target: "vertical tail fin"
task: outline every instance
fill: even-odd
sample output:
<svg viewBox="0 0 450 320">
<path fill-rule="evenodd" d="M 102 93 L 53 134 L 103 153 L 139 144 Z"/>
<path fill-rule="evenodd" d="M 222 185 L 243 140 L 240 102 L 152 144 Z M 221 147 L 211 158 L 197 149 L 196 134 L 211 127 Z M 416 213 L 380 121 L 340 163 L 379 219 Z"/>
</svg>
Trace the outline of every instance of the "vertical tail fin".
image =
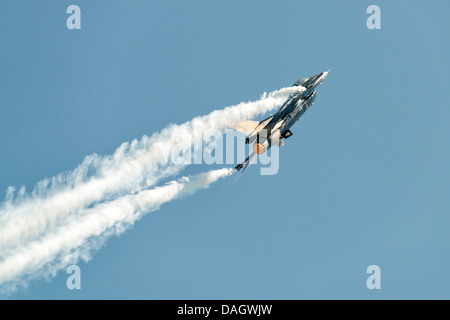
<svg viewBox="0 0 450 320">
<path fill-rule="evenodd" d="M 245 160 L 245 161 L 235 167 L 236 170 L 238 171 L 242 170 L 241 173 L 243 173 L 247 167 L 251 164 L 251 162 L 257 153 L 253 152 Z"/>
</svg>

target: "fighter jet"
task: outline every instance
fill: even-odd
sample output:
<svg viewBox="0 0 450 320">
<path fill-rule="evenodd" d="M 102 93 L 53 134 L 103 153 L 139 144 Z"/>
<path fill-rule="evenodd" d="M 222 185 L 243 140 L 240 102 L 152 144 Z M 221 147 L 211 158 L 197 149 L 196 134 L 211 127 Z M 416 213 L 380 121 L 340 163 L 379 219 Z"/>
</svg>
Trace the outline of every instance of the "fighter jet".
<svg viewBox="0 0 450 320">
<path fill-rule="evenodd" d="M 235 129 L 242 132 L 247 135 L 246 144 L 250 144 L 254 142 L 253 151 L 244 161 L 235 167 L 235 169 L 242 172 L 247 168 L 251 161 L 257 154 L 261 154 L 268 150 L 275 144 L 281 147 L 286 143 L 283 141 L 294 134 L 289 130 L 295 122 L 304 114 L 307 109 L 313 105 L 316 97 L 316 93 L 315 89 L 319 86 L 329 73 L 329 71 L 320 73 L 310 78 L 302 78 L 294 83 L 292 87 L 299 87 L 299 90 L 290 96 L 284 103 L 277 113 L 259 122 L 255 121 L 243 121 L 230 126 Z"/>
</svg>

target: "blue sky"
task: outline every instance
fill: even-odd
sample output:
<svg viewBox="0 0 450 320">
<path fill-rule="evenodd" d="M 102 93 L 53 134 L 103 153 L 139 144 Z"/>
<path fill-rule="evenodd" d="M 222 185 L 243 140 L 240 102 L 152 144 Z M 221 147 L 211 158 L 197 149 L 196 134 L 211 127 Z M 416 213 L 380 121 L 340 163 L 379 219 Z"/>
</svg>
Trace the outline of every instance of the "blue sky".
<svg viewBox="0 0 450 320">
<path fill-rule="evenodd" d="M 294 135 L 281 150 L 281 166 L 277 176 L 261 176 L 253 166 L 242 175 L 235 175 L 185 199 L 164 205 L 161 210 L 146 216 L 124 235 L 111 239 L 88 264 L 80 262 L 83 289 L 71 291 L 66 288 L 67 275 L 63 270 L 53 279 L 34 282 L 11 297 L 22 299 L 339 299 L 450 298 L 450 257 L 448 253 L 450 214 L 450 113 L 447 101 L 450 23 L 445 15 L 450 9 L 449 1 L 225 1 L 136 1 L 129 3 L 114 1 L 24 1 L 1 1 L 0 6 L 0 138 L 0 190 L 25 185 L 29 191 L 37 181 L 76 167 L 87 154 L 110 154 L 123 142 L 154 133 L 170 123 L 181 123 L 219 108 L 258 98 L 262 93 L 290 85 L 297 79 L 333 69 L 319 90 L 315 104 L 292 129 Z M 66 8 L 73 3 L 81 7 L 82 30 L 66 29 Z M 373 263 L 381 267 L 382 290 L 366 289 L 366 268 Z M 373 3 L 381 7 L 381 30 L 366 29 L 366 8 Z M 199 168 L 187 168 L 187 174 Z"/>
</svg>

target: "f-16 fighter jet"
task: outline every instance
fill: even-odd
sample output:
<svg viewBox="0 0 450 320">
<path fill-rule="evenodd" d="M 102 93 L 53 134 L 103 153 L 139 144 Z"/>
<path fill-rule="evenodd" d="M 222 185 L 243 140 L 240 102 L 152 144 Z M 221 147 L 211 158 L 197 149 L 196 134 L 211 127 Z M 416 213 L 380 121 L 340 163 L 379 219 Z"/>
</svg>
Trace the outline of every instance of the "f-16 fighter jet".
<svg viewBox="0 0 450 320">
<path fill-rule="evenodd" d="M 306 90 L 300 90 L 289 97 L 276 114 L 260 122 L 254 121 L 244 121 L 232 126 L 235 129 L 242 132 L 247 135 L 246 144 L 250 144 L 254 142 L 253 151 L 244 161 L 235 167 L 238 171 L 245 170 L 255 155 L 264 153 L 274 144 L 282 146 L 286 143 L 283 141 L 294 134 L 289 130 L 295 122 L 300 118 L 309 107 L 313 105 L 316 97 L 316 87 L 319 86 L 326 77 L 329 71 L 322 72 L 310 78 L 304 78 L 295 82 L 293 86 L 303 87 Z"/>
</svg>

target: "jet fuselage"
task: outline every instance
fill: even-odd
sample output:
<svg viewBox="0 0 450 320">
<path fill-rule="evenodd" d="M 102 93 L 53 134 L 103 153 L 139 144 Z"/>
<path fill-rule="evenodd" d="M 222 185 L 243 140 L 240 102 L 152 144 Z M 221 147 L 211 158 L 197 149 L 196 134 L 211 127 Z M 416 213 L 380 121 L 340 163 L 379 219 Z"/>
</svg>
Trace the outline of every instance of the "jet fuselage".
<svg viewBox="0 0 450 320">
<path fill-rule="evenodd" d="M 328 73 L 329 72 L 323 72 L 310 78 L 297 81 L 294 86 L 304 87 L 304 90 L 300 90 L 289 97 L 279 110 L 262 130 L 251 140 L 261 144 L 263 143 L 266 145 L 260 145 L 264 148 L 258 150 L 267 150 L 272 146 L 273 140 L 287 138 L 293 134 L 289 130 L 293 125 L 314 103 L 316 96 L 316 87 L 324 80 Z"/>
<path fill-rule="evenodd" d="M 269 149 L 275 144 L 281 146 L 285 145 L 283 139 L 286 139 L 292 135 L 290 129 L 293 125 L 314 103 L 316 96 L 316 89 L 327 76 L 329 71 L 322 72 L 310 78 L 299 79 L 293 86 L 298 86 L 299 90 L 292 94 L 279 110 L 276 114 L 258 123 L 255 128 L 246 139 L 246 143 L 251 143 L 256 142 L 253 146 L 253 153 L 248 156 L 244 162 L 235 167 L 238 170 L 245 169 L 249 164 L 251 160 L 255 155 L 263 153 Z"/>
</svg>

